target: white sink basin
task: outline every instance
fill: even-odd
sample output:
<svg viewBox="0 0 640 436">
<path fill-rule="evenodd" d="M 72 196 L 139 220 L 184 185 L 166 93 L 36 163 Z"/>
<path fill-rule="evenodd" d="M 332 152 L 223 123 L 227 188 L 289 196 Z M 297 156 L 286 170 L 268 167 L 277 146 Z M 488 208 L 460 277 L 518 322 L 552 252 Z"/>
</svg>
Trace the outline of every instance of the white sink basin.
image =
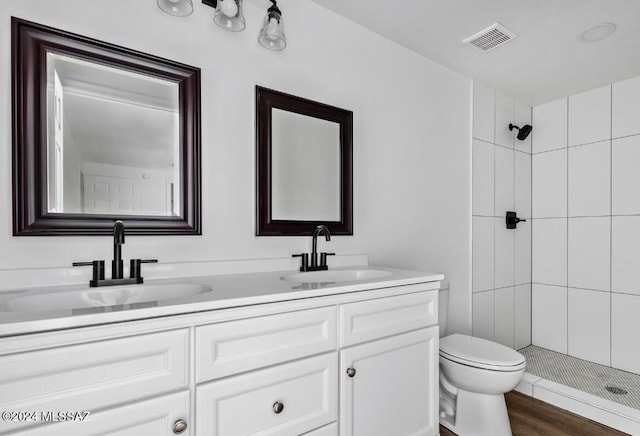
<svg viewBox="0 0 640 436">
<path fill-rule="evenodd" d="M 389 276 L 393 274 L 388 271 L 372 269 L 349 269 L 347 270 L 331 270 L 304 272 L 296 273 L 282 277 L 282 279 L 292 282 L 299 283 L 316 283 L 339 282 L 345 282 L 371 280 Z"/>
<path fill-rule="evenodd" d="M 183 298 L 211 291 L 209 287 L 197 284 L 188 284 L 177 283 L 173 284 L 149 284 L 114 286 L 67 291 L 54 291 L 35 294 L 18 296 L 4 301 L 9 310 L 16 312 L 31 312 L 55 310 L 65 310 L 144 303 Z"/>
</svg>

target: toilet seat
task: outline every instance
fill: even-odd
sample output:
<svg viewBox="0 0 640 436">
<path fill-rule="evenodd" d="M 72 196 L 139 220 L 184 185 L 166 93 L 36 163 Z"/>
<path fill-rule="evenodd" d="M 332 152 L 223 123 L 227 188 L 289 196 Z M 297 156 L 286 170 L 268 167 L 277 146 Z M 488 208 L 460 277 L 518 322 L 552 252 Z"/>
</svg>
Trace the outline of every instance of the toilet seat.
<svg viewBox="0 0 640 436">
<path fill-rule="evenodd" d="M 526 364 L 524 356 L 516 351 L 501 344 L 470 336 L 458 334 L 454 334 L 440 339 L 440 357 L 455 362 L 465 365 L 487 370 L 508 372 L 523 370 Z"/>
</svg>

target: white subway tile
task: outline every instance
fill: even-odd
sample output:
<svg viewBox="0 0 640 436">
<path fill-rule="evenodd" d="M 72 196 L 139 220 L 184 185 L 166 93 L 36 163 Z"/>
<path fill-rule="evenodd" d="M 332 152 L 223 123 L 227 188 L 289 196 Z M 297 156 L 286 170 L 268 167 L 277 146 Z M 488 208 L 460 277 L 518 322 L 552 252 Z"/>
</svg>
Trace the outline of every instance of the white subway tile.
<svg viewBox="0 0 640 436">
<path fill-rule="evenodd" d="M 563 217 L 567 216 L 567 150 L 565 149 L 534 155 L 532 157 L 532 215 L 534 218 L 557 217 Z"/>
<path fill-rule="evenodd" d="M 472 144 L 473 148 L 472 152 L 473 158 L 472 167 L 473 215 L 493 216 L 494 212 L 494 180 L 495 176 L 494 165 L 494 145 L 474 139 Z"/>
<path fill-rule="evenodd" d="M 473 217 L 472 242 L 472 268 L 473 292 L 494 289 L 494 217 Z"/>
<path fill-rule="evenodd" d="M 532 149 L 533 153 L 562 148 L 566 148 L 567 144 L 567 98 L 563 98 L 533 108 L 533 112 L 532 123 L 533 127 L 532 134 Z"/>
<path fill-rule="evenodd" d="M 611 233 L 610 222 L 611 217 L 587 217 L 585 218 L 569 218 L 568 225 L 568 286 L 573 287 L 606 291 L 610 291 L 610 237 Z"/>
<path fill-rule="evenodd" d="M 478 81 L 474 79 L 473 86 L 473 137 L 479 139 L 492 143 L 494 143 L 495 113 L 495 91 Z"/>
<path fill-rule="evenodd" d="M 532 282 L 547 284 L 562 286 L 566 286 L 567 274 L 567 218 L 558 218 L 556 219 L 534 219 L 532 225 Z"/>
<path fill-rule="evenodd" d="M 515 284 L 517 285 L 531 282 L 531 219 L 527 220 L 529 221 L 517 223 L 517 228 L 513 230 L 515 239 Z"/>
<path fill-rule="evenodd" d="M 622 216 L 618 217 L 614 216 L 612 220 L 611 263 L 611 288 L 612 292 L 619 292 L 640 295 L 640 216 Z"/>
<path fill-rule="evenodd" d="M 495 218 L 495 288 L 500 288 L 514 285 L 514 278 L 515 273 L 514 269 L 515 231 L 511 229 L 506 229 L 506 223 L 504 218 Z"/>
<path fill-rule="evenodd" d="M 514 346 L 516 350 L 531 345 L 531 318 L 532 314 L 531 295 L 531 283 L 520 285 L 515 286 L 514 319 Z"/>
<path fill-rule="evenodd" d="M 494 292 L 494 340 L 499 343 L 514 349 L 514 287 L 506 287 L 508 288 L 496 289 Z"/>
<path fill-rule="evenodd" d="M 640 341 L 638 338 L 638 332 L 640 332 L 640 296 L 634 295 L 612 294 L 611 329 L 612 329 L 611 344 L 611 365 L 616 368 L 635 373 L 640 373 Z"/>
<path fill-rule="evenodd" d="M 640 214 L 640 171 L 637 170 L 640 166 L 640 135 L 624 138 L 612 140 L 612 215 Z"/>
<path fill-rule="evenodd" d="M 531 218 L 531 164 L 532 156 L 527 154 L 516 152 L 515 155 L 515 165 L 514 169 L 515 177 L 515 210 L 520 218 Z"/>
<path fill-rule="evenodd" d="M 473 308 L 472 328 L 473 336 L 493 341 L 494 339 L 494 290 L 484 292 L 474 293 L 472 302 Z"/>
<path fill-rule="evenodd" d="M 610 141 L 606 141 L 577 147 L 571 147 L 568 151 L 568 210 L 569 216 L 601 216 L 610 214 Z"/>
<path fill-rule="evenodd" d="M 610 293 L 597 291 L 568 288 L 568 354 L 578 358 L 610 366 Z"/>
<path fill-rule="evenodd" d="M 532 288 L 532 344 L 554 351 L 567 354 L 567 287 L 562 287 L 542 285 L 533 283 Z"/>
<path fill-rule="evenodd" d="M 634 78 L 616 83 L 612 84 L 612 132 L 613 138 L 632 135 L 640 133 L 640 119 L 637 114 L 640 113 L 640 76 Z"/>
<path fill-rule="evenodd" d="M 495 143 L 505 147 L 513 148 L 514 146 L 515 135 L 517 134 L 517 130 L 510 131 L 508 127 L 510 123 L 514 123 L 514 118 L 515 114 L 514 109 L 514 100 L 510 97 L 500 92 L 496 92 L 495 97 Z"/>
<path fill-rule="evenodd" d="M 568 142 L 569 146 L 596 142 L 609 139 L 611 134 L 611 84 L 607 86 L 595 89 L 569 97 L 568 104 Z"/>
<path fill-rule="evenodd" d="M 495 216 L 505 216 L 506 211 L 514 211 L 514 185 L 515 181 L 514 172 L 514 167 L 515 151 L 497 146 L 496 145 L 495 150 Z"/>
</svg>

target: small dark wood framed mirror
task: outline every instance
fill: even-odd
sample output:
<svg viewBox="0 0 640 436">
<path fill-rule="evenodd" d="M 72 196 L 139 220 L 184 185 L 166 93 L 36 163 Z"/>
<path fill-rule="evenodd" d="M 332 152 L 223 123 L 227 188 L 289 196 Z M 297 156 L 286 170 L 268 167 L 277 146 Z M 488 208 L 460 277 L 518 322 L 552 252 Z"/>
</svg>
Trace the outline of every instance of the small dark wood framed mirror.
<svg viewBox="0 0 640 436">
<path fill-rule="evenodd" d="M 256 85 L 256 236 L 294 235 L 311 235 L 318 224 L 325 224 L 333 235 L 353 235 L 353 113 L 347 110 L 265 88 Z"/>
<path fill-rule="evenodd" d="M 130 235 L 172 235 L 201 234 L 200 131 L 200 69 L 180 63 L 12 17 L 13 193 L 13 235 L 94 235 L 111 233 L 114 220 L 123 220 Z"/>
</svg>

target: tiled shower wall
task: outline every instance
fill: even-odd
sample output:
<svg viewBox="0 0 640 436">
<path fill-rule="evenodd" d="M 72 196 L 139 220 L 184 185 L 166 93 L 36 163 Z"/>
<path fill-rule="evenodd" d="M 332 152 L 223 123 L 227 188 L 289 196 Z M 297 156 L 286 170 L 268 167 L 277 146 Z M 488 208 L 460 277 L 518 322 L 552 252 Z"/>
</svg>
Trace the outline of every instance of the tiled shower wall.
<svg viewBox="0 0 640 436">
<path fill-rule="evenodd" d="M 520 141 L 516 139 L 517 130 L 509 131 L 508 127 L 510 123 L 520 126 L 531 123 L 531 108 L 487 87 L 478 81 L 474 81 L 473 102 L 473 158 L 472 179 L 473 203 L 472 207 L 473 299 L 473 335 L 498 342 L 517 349 L 531 344 L 531 238 L 530 227 L 531 207 L 531 139 Z M 519 224 L 516 230 L 506 230 L 505 215 L 506 211 L 516 211 L 519 217 L 529 220 Z"/>
<path fill-rule="evenodd" d="M 640 374 L 640 77 L 537 106 L 533 109 L 532 176 L 532 232 L 532 336 L 533 344 L 569 355 Z"/>
</svg>

